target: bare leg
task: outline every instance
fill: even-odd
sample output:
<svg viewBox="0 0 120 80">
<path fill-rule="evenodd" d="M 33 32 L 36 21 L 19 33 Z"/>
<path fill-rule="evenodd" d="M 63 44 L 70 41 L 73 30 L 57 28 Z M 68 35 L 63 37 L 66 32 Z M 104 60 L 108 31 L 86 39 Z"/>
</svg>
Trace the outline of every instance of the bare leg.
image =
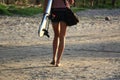
<svg viewBox="0 0 120 80">
<path fill-rule="evenodd" d="M 54 23 L 52 24 L 53 28 L 54 34 L 53 47 L 53 62 L 52 60 L 51 64 L 55 65 L 56 56 L 58 48 L 59 38 L 59 23 Z"/>
<path fill-rule="evenodd" d="M 60 22 L 60 28 L 59 37 L 59 41 L 58 52 L 57 57 L 56 66 L 60 66 L 59 65 L 61 58 L 62 54 L 64 50 L 65 45 L 65 41 L 66 29 L 67 28 L 66 23 L 62 22 Z"/>
<path fill-rule="evenodd" d="M 64 22 L 59 22 L 61 23 L 53 23 L 54 39 L 53 42 L 53 61 L 50 63 L 54 65 L 56 63 L 56 66 L 60 66 L 59 65 L 61 58 L 62 54 L 64 50 L 65 39 L 66 31 L 67 26 L 66 25 Z M 57 62 L 56 60 L 56 54 L 57 56 Z M 56 61 L 56 62 L 55 62 L 55 61 Z"/>
</svg>

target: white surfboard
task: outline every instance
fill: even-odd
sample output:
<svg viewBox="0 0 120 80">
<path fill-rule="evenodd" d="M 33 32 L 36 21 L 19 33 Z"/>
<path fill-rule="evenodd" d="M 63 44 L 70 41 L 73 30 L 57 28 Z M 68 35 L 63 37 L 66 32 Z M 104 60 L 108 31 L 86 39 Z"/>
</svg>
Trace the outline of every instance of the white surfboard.
<svg viewBox="0 0 120 80">
<path fill-rule="evenodd" d="M 41 37 L 45 35 L 47 34 L 45 34 L 46 30 L 47 22 L 49 18 L 48 18 L 50 14 L 51 9 L 53 0 L 48 0 L 48 3 L 46 7 L 45 14 L 44 12 L 43 17 L 40 25 L 38 31 L 38 35 Z"/>
</svg>

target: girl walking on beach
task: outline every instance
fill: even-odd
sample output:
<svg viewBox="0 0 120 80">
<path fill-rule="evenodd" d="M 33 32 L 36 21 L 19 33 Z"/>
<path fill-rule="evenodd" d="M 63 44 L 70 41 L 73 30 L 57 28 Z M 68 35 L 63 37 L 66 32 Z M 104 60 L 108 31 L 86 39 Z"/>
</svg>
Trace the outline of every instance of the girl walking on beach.
<svg viewBox="0 0 120 80">
<path fill-rule="evenodd" d="M 54 33 L 53 46 L 53 58 L 51 64 L 56 66 L 57 67 L 61 66 L 60 65 L 61 56 L 62 56 L 64 50 L 65 44 L 65 39 L 66 33 L 67 25 L 65 21 L 65 16 L 64 18 L 65 14 L 64 14 L 66 10 L 66 6 L 68 8 L 70 8 L 70 5 L 74 3 L 74 0 L 53 0 L 53 2 L 51 12 L 51 17 L 52 25 Z M 44 11 L 45 11 L 48 0 L 45 0 L 44 5 Z"/>
</svg>

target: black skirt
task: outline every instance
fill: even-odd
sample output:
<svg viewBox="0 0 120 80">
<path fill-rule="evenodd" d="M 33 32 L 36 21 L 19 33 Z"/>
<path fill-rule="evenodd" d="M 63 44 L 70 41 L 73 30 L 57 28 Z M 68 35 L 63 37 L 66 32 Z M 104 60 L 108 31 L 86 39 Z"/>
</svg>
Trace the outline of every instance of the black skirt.
<svg viewBox="0 0 120 80">
<path fill-rule="evenodd" d="M 67 8 L 52 8 L 50 18 L 52 22 L 58 22 L 62 21 L 66 23 L 68 25 L 66 26 L 71 26 L 76 25 L 79 21 L 78 17 L 73 13 L 71 9 Z"/>
<path fill-rule="evenodd" d="M 51 12 L 50 18 L 52 22 L 58 22 L 62 21 L 65 22 L 66 20 L 66 16 L 65 18 L 66 14 L 66 8 L 53 8 L 52 7 Z"/>
</svg>

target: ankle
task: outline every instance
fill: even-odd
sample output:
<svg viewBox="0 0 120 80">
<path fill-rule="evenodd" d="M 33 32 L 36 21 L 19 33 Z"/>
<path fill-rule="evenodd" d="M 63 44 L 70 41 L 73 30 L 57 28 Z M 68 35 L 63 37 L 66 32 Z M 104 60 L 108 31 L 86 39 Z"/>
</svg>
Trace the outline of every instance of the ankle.
<svg viewBox="0 0 120 80">
<path fill-rule="evenodd" d="M 56 67 L 60 67 L 61 66 L 60 62 L 59 64 L 56 64 Z"/>
<path fill-rule="evenodd" d="M 55 65 L 55 61 L 53 59 L 52 62 L 49 64 Z"/>
</svg>

